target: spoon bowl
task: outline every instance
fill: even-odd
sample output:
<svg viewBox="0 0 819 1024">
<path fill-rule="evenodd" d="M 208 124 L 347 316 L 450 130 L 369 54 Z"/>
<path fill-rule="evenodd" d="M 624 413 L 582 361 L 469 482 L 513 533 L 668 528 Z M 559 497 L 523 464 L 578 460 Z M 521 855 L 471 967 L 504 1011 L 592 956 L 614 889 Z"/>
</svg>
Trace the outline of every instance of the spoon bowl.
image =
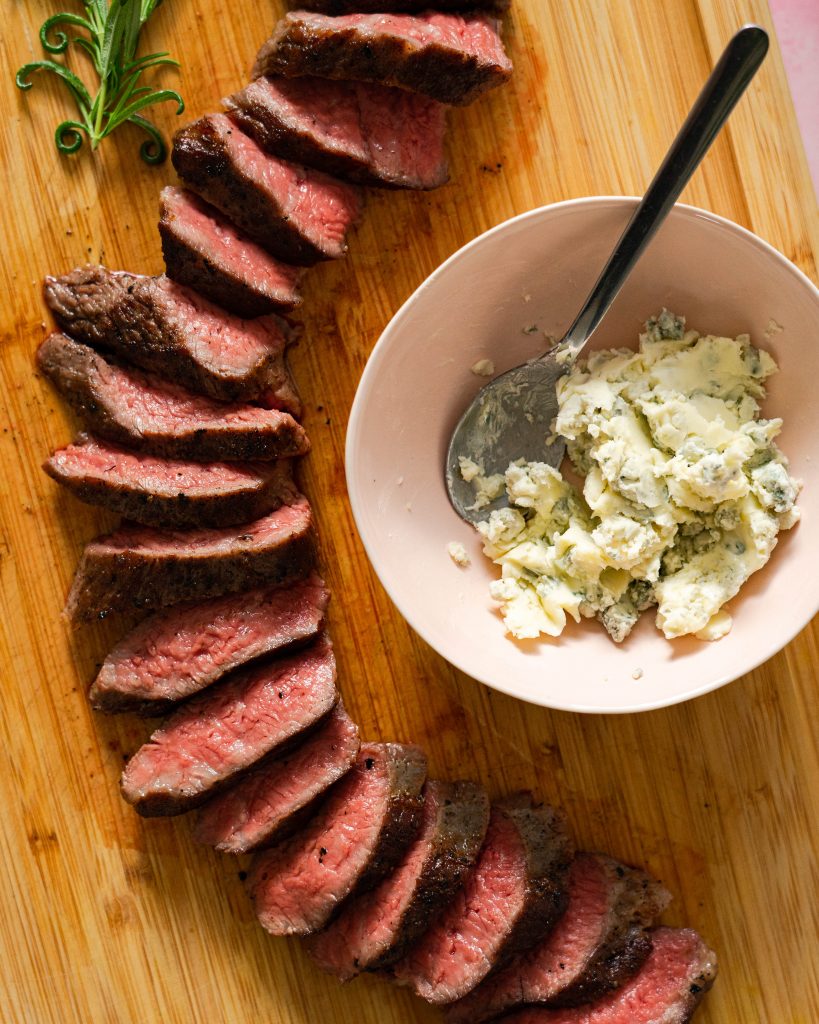
<svg viewBox="0 0 819 1024">
<path fill-rule="evenodd" d="M 511 462 L 519 458 L 559 466 L 564 456 L 566 442 L 552 434 L 552 423 L 558 411 L 556 382 L 567 370 L 566 364 L 548 353 L 545 357 L 536 358 L 503 373 L 485 385 L 471 403 L 459 422 L 448 448 L 446 460 L 446 486 L 456 509 L 467 521 L 476 522 L 485 518 L 495 509 L 507 503 L 505 493 L 486 504 L 476 505 L 475 489 L 462 475 L 460 459 L 472 453 L 485 476 L 502 474 Z"/>
</svg>

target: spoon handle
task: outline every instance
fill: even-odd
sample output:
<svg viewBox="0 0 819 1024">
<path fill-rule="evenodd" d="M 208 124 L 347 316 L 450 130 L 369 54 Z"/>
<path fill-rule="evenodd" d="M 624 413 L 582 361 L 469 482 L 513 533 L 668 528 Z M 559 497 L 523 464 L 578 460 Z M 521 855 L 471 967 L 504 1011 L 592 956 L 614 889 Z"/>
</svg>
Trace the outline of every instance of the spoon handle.
<svg viewBox="0 0 819 1024">
<path fill-rule="evenodd" d="M 568 364 L 574 359 L 596 328 L 632 269 L 682 191 L 762 62 L 768 50 L 769 40 L 766 31 L 757 25 L 746 25 L 734 35 L 707 81 L 644 196 L 619 239 L 609 259 L 582 308 L 558 346 L 562 359 Z M 556 354 L 553 348 L 549 354 L 552 358 Z"/>
</svg>

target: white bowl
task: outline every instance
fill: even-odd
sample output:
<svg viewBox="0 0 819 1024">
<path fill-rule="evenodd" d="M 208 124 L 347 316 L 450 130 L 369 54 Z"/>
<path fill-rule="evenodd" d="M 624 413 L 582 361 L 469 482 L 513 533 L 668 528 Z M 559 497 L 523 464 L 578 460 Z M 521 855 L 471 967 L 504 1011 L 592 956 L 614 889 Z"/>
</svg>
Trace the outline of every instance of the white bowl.
<svg viewBox="0 0 819 1024">
<path fill-rule="evenodd" d="M 819 398 L 819 291 L 798 269 L 763 241 L 737 225 L 704 211 L 678 204 L 642 258 L 596 334 L 591 347 L 634 345 L 644 320 L 664 306 L 687 317 L 688 325 L 706 333 L 750 333 L 755 344 L 770 350 L 779 364 L 763 412 L 785 418 L 780 444 L 805 487 L 800 500 L 803 522 L 783 535 L 771 559 L 728 606 L 735 619 L 731 633 L 717 642 L 663 639 L 648 612 L 626 642 L 616 646 L 595 620 L 569 624 L 561 638 L 522 642 L 509 639 L 487 585 L 500 571 L 482 554 L 479 537 L 450 507 L 443 480 L 444 451 L 459 415 L 484 382 L 469 370 L 478 359 L 491 358 L 498 373 L 541 351 L 544 334 L 559 337 L 576 312 L 636 204 L 633 198 L 597 198 L 559 203 L 518 216 L 483 234 L 451 257 L 419 287 L 388 325 L 368 361 L 351 411 L 346 446 L 347 481 L 354 516 L 372 566 L 401 613 L 426 642 L 460 670 L 498 690 L 539 705 L 580 712 L 630 712 L 661 707 L 703 694 L 748 672 L 782 648 L 819 611 L 819 533 L 815 526 L 819 502 Z M 458 568 L 446 553 L 450 541 L 462 541 L 472 559 L 469 568 Z"/>
</svg>

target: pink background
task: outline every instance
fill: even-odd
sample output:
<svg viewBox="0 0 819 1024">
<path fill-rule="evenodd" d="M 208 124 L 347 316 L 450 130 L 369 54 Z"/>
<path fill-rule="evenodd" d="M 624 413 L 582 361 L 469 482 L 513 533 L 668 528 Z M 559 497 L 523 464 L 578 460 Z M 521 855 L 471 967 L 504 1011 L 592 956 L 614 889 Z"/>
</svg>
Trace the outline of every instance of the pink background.
<svg viewBox="0 0 819 1024">
<path fill-rule="evenodd" d="M 808 159 L 815 191 L 819 194 L 819 0 L 770 0 L 770 6 Z"/>
</svg>

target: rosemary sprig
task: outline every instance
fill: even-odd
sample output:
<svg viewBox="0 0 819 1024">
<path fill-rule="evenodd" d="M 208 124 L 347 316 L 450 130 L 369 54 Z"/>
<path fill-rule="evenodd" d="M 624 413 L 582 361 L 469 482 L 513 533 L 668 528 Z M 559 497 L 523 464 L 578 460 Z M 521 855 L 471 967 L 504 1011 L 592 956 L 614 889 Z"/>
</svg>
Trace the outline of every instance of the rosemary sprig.
<svg viewBox="0 0 819 1024">
<path fill-rule="evenodd" d="M 180 66 L 164 51 L 136 58 L 141 29 L 163 0 L 109 0 L 85 0 L 84 14 L 60 13 L 48 18 L 40 28 L 40 40 L 45 52 L 55 55 L 64 54 L 71 43 L 82 50 L 90 59 L 99 78 L 99 87 L 94 97 L 82 80 L 63 63 L 46 59 L 24 65 L 17 71 L 15 82 L 20 89 L 27 90 L 34 84 L 28 79 L 33 72 L 46 71 L 55 75 L 65 84 L 77 104 L 78 118 L 64 121 L 55 129 L 56 148 L 63 154 L 78 152 L 86 136 L 94 150 L 106 136 L 126 121 L 136 125 L 150 137 L 140 145 L 140 156 L 149 164 L 162 163 L 167 155 L 167 146 L 160 130 L 140 113 L 147 107 L 165 101 L 175 101 L 178 115 L 184 111 L 184 103 L 178 92 L 168 89 L 153 90 L 148 86 L 139 84 L 141 75 L 147 70 L 163 66 Z M 65 29 L 69 25 L 85 31 L 70 39 Z"/>
</svg>

